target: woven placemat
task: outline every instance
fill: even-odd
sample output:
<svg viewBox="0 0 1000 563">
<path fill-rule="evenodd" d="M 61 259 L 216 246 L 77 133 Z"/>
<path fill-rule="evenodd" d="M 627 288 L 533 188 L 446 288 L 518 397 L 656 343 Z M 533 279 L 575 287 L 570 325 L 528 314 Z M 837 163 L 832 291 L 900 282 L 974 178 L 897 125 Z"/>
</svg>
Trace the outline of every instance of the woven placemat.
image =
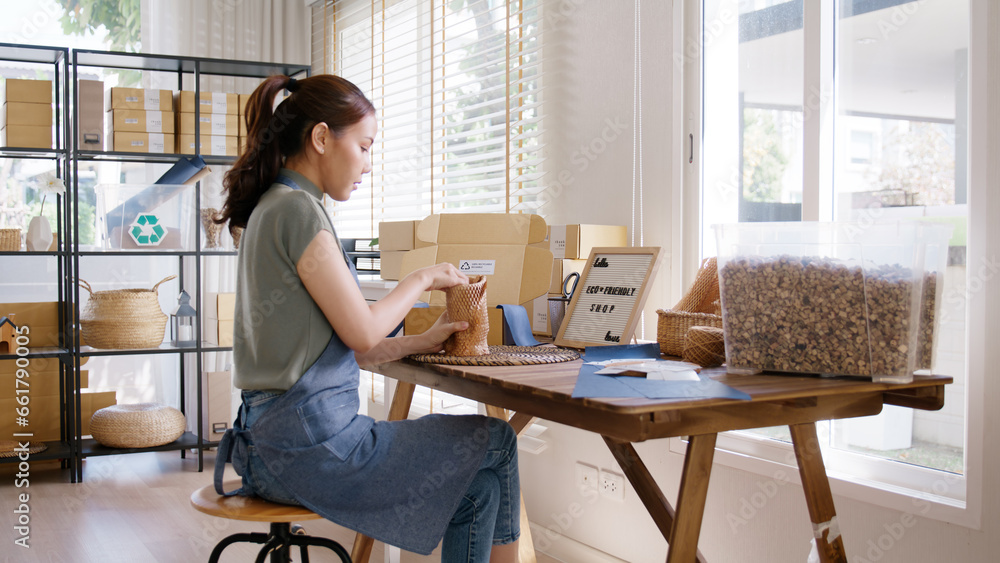
<svg viewBox="0 0 1000 563">
<path fill-rule="evenodd" d="M 477 356 L 453 356 L 442 354 L 415 354 L 407 357 L 418 362 L 453 365 L 484 366 L 511 366 L 545 364 L 573 361 L 580 357 L 577 351 L 551 347 L 505 346 L 489 346 L 489 354 Z"/>
<path fill-rule="evenodd" d="M 11 458 L 16 457 L 21 453 L 14 450 L 20 445 L 17 441 L 0 440 L 0 458 Z M 33 454 L 38 453 L 47 449 L 47 445 L 40 442 L 30 442 L 28 446 L 28 453 Z"/>
</svg>

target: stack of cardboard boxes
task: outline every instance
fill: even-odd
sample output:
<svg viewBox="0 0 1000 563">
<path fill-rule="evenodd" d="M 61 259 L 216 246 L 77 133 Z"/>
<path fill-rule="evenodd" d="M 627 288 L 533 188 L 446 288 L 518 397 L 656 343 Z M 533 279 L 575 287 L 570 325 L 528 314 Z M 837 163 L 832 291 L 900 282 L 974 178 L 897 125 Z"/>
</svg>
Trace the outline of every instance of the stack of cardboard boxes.
<svg viewBox="0 0 1000 563">
<path fill-rule="evenodd" d="M 168 90 L 116 87 L 112 87 L 107 91 L 105 105 L 108 110 L 107 117 L 107 149 L 117 152 L 174 153 L 175 135 L 172 92 Z"/>
<path fill-rule="evenodd" d="M 7 147 L 49 149 L 53 149 L 53 116 L 52 103 L 53 99 L 52 82 L 47 80 L 5 79 L 0 84 L 0 103 L 2 107 L 0 115 L 0 146 Z"/>
<path fill-rule="evenodd" d="M 17 378 L 18 365 L 14 360 L 0 360 L 0 412 L 13 413 L 19 405 L 17 397 L 23 395 L 23 389 L 30 389 L 30 416 L 25 417 L 28 426 L 19 426 L 14 415 L 0 419 L 0 435 L 9 437 L 16 433 L 32 433 L 31 441 L 55 441 L 61 439 L 60 375 L 58 358 L 32 357 L 26 369 L 30 379 Z M 58 304 L 54 302 L 0 303 L 0 318 L 8 317 L 16 326 L 30 326 L 29 348 L 36 350 L 47 347 L 57 347 L 59 331 Z M 95 410 L 116 404 L 116 393 L 112 391 L 100 392 L 83 392 L 80 397 L 82 430 L 80 435 L 88 435 L 90 418 Z M 82 389 L 88 387 L 88 372 L 84 369 L 80 373 Z M 15 383 L 18 379 L 29 382 L 30 387 Z"/>
<path fill-rule="evenodd" d="M 528 306 L 538 297 L 545 297 L 550 282 L 553 258 L 550 251 L 536 245 L 544 240 L 546 229 L 545 220 L 539 216 L 524 214 L 433 214 L 416 225 L 414 246 L 420 241 L 429 245 L 404 252 L 402 259 L 400 278 L 421 267 L 448 262 L 470 276 L 483 275 L 487 277 L 487 298 L 490 328 L 487 341 L 491 345 L 503 344 L 503 317 L 496 305 L 507 304 Z M 404 323 L 404 331 L 408 334 L 418 334 L 427 329 L 444 310 L 445 294 L 439 291 L 425 293 L 422 299 L 430 307 L 412 309 Z"/>
<path fill-rule="evenodd" d="M 95 151 L 100 151 L 104 150 L 105 135 L 104 131 L 105 123 L 105 116 L 104 105 L 105 97 L 103 81 L 82 79 L 77 82 L 78 94 L 78 117 L 79 121 L 78 142 L 78 148 L 82 150 Z"/>
<path fill-rule="evenodd" d="M 533 301 L 530 307 L 526 306 L 532 323 L 532 329 L 535 334 L 546 336 L 552 336 L 548 318 L 548 297 L 558 297 L 562 295 L 566 278 L 573 273 L 582 274 L 592 249 L 596 247 L 624 247 L 629 246 L 626 226 L 619 226 L 583 224 L 549 225 L 545 241 L 535 245 L 552 251 L 554 259 L 548 295 L 540 297 Z M 574 288 L 572 282 L 565 288 L 571 292 Z"/>
<path fill-rule="evenodd" d="M 212 344 L 220 346 L 233 346 L 235 299 L 235 293 L 207 293 L 203 303 L 203 335 L 205 340 Z"/>
<path fill-rule="evenodd" d="M 380 277 L 385 280 L 399 280 L 402 266 L 403 257 L 409 250 L 431 246 L 431 244 L 417 238 L 415 232 L 420 221 L 411 221 L 379 222 L 378 246 L 380 254 Z"/>
<path fill-rule="evenodd" d="M 199 92 L 197 106 L 199 111 L 200 133 L 200 154 L 215 156 L 237 156 L 239 142 L 239 99 L 238 94 L 214 92 Z M 177 116 L 178 146 L 176 151 L 180 154 L 195 154 L 195 92 L 191 91 L 178 91 Z"/>
</svg>

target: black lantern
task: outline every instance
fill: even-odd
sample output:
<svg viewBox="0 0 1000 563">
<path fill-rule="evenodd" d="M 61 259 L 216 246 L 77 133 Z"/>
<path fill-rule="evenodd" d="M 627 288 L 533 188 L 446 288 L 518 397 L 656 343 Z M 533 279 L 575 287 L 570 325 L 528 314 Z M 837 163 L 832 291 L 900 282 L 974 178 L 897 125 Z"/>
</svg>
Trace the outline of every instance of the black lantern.
<svg viewBox="0 0 1000 563">
<path fill-rule="evenodd" d="M 190 297 L 186 291 L 182 290 L 178 297 L 178 305 L 172 313 L 170 318 L 171 324 L 171 342 L 174 347 L 194 347 L 196 343 L 196 336 L 195 325 L 197 313 L 195 309 L 190 306 Z"/>
</svg>

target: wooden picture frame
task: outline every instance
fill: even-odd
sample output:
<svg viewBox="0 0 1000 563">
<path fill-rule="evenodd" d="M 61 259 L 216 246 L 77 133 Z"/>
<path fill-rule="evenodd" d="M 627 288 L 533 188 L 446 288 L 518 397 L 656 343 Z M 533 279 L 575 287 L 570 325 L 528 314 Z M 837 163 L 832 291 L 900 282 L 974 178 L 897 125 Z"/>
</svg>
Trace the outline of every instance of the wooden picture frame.
<svg viewBox="0 0 1000 563">
<path fill-rule="evenodd" d="M 564 319 L 554 340 L 557 347 L 584 348 L 588 346 L 626 344 L 631 340 L 637 326 L 649 290 L 650 282 L 659 266 L 661 255 L 661 247 L 599 247 L 593 248 L 570 301 Z"/>
</svg>

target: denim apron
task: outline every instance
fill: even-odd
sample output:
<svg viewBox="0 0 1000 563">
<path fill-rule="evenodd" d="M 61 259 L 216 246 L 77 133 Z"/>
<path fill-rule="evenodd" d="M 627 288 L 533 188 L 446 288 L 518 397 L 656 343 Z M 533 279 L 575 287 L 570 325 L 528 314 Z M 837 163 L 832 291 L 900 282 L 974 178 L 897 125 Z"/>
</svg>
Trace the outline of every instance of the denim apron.
<svg viewBox="0 0 1000 563">
<path fill-rule="evenodd" d="M 241 408 L 237 420 L 221 439 L 215 469 L 215 488 L 220 495 L 254 495 L 252 474 L 254 467 L 267 467 L 268 478 L 278 482 L 299 504 L 334 522 L 384 542 L 425 555 L 433 552 L 482 462 L 489 439 L 489 417 L 476 416 L 429 415 L 413 420 L 386 422 L 359 415 L 359 368 L 352 350 L 334 333 L 324 352 L 289 390 L 269 401 L 264 412 L 248 427 L 244 425 L 246 403 Z M 227 493 L 222 490 L 223 467 L 230 459 L 243 481 L 243 488 Z M 282 175 L 276 181 L 298 189 L 290 179 Z M 357 282 L 356 269 L 344 253 L 345 258 Z"/>
</svg>

